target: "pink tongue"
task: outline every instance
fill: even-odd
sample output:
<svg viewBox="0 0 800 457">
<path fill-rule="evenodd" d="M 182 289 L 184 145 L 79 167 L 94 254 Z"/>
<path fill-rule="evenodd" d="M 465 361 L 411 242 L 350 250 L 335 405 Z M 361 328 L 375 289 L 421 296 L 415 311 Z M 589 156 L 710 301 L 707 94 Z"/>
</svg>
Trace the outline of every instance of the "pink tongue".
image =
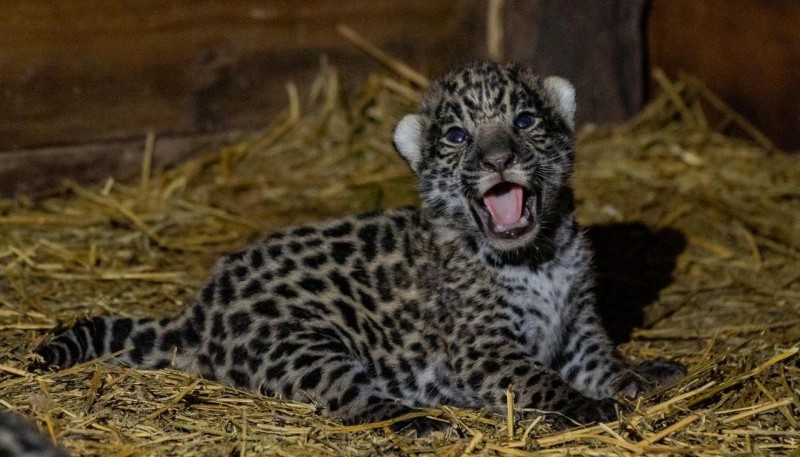
<svg viewBox="0 0 800 457">
<path fill-rule="evenodd" d="M 523 190 L 521 186 L 514 184 L 504 184 L 493 187 L 483 195 L 483 201 L 490 213 L 496 225 L 507 226 L 518 222 L 522 216 L 523 198 Z"/>
</svg>

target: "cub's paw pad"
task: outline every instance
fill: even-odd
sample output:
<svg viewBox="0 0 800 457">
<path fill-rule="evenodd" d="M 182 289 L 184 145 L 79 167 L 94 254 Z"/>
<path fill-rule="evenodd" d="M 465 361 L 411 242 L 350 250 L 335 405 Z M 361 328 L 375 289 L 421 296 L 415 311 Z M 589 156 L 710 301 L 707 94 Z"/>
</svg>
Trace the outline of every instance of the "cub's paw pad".
<svg viewBox="0 0 800 457">
<path fill-rule="evenodd" d="M 559 429 L 565 429 L 574 427 L 578 424 L 583 424 L 599 422 L 609 422 L 617 419 L 617 410 L 625 411 L 625 406 L 612 399 L 605 399 L 597 400 L 586 398 L 582 400 L 574 403 L 564 411 L 562 416 L 557 419 L 555 425 Z"/>
<path fill-rule="evenodd" d="M 660 387 L 672 384 L 685 376 L 687 372 L 686 367 L 681 363 L 660 358 L 643 362 L 630 368 L 614 382 L 615 391 L 628 398 L 635 398 L 650 390 Z"/>
<path fill-rule="evenodd" d="M 685 377 L 687 373 L 687 368 L 681 363 L 661 358 L 655 359 L 643 362 L 637 365 L 634 369 L 637 373 L 649 380 L 653 381 L 659 386 L 669 385 Z"/>
</svg>

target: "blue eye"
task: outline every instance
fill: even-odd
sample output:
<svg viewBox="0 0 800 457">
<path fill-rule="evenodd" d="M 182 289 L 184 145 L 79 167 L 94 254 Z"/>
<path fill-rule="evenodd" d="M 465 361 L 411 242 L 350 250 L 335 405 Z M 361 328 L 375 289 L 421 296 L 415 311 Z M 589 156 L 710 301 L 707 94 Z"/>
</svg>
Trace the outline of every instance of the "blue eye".
<svg viewBox="0 0 800 457">
<path fill-rule="evenodd" d="M 454 144 L 459 144 L 463 143 L 467 140 L 468 136 L 466 132 L 462 128 L 453 127 L 447 132 L 444 138 L 448 142 Z"/>
<path fill-rule="evenodd" d="M 522 130 L 527 129 L 531 127 L 536 123 L 536 119 L 531 114 L 525 113 L 521 113 L 514 121 L 515 127 Z"/>
</svg>

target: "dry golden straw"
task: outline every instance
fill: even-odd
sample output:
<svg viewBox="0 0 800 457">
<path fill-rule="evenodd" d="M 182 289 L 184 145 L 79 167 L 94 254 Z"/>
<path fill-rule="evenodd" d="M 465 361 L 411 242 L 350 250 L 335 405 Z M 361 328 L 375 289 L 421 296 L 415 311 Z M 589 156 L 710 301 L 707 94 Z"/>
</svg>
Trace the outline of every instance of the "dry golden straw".
<svg viewBox="0 0 800 457">
<path fill-rule="evenodd" d="M 0 405 L 34 418 L 41 428 L 75 455 L 229 456 L 234 455 L 323 456 L 353 455 L 508 456 L 561 455 L 784 455 L 798 452 L 800 289 L 800 160 L 776 151 L 766 139 L 695 80 L 656 79 L 665 92 L 628 124 L 582 131 L 574 180 L 579 218 L 586 227 L 620 233 L 622 247 L 596 260 L 624 262 L 620 274 L 604 268 L 601 284 L 617 284 L 623 292 L 611 296 L 614 309 L 642 326 L 620 350 L 634 360 L 663 356 L 683 360 L 692 370 L 685 380 L 630 405 L 619 421 L 562 431 L 552 430 L 553 422 L 531 412 L 513 411 L 507 419 L 485 412 L 442 408 L 415 413 L 452 423 L 452 429 L 422 438 L 395 435 L 386 428 L 392 421 L 346 427 L 315 414 L 315 406 L 267 398 L 172 370 L 142 371 L 92 361 L 58 373 L 30 374 L 25 370 L 29 353 L 55 327 L 86 315 L 115 312 L 133 316 L 161 316 L 186 307 L 216 258 L 280 226 L 416 202 L 416 193 L 406 165 L 390 148 L 392 126 L 412 106 L 428 79 L 375 50 L 347 28 L 339 31 L 381 59 L 393 73 L 370 78 L 360 94 L 343 94 L 337 70 L 325 64 L 311 88 L 288 88 L 292 101 L 284 116 L 261 132 L 160 173 L 151 173 L 146 153 L 141 180 L 85 187 L 72 183 L 63 195 L 42 201 L 0 200 Z M 625 310 L 624 305 L 642 294 L 649 297 L 641 310 Z M 733 138 L 724 134 L 733 123 L 750 138 Z M 709 119 L 729 118 L 718 130 Z"/>
</svg>

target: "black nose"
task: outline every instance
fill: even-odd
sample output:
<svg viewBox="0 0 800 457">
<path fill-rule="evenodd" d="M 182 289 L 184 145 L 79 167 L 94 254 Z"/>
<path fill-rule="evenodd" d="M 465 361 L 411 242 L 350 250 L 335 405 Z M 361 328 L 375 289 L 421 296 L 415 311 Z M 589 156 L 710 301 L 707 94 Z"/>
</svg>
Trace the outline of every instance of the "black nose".
<svg viewBox="0 0 800 457">
<path fill-rule="evenodd" d="M 498 151 L 494 150 L 484 154 L 481 160 L 481 166 L 486 169 L 497 172 L 501 172 L 507 169 L 514 161 L 514 157 L 512 153 L 508 151 Z"/>
</svg>

